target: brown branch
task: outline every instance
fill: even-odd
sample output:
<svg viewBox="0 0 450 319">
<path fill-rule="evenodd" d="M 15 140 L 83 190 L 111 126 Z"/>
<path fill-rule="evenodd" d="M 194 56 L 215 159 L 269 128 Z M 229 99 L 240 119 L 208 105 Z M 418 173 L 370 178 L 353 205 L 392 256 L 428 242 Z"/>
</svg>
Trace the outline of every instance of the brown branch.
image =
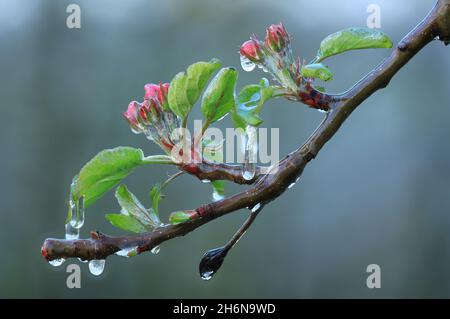
<svg viewBox="0 0 450 319">
<path fill-rule="evenodd" d="M 426 17 L 408 34 L 401 40 L 390 56 L 346 92 L 338 96 L 339 98 L 331 103 L 329 112 L 324 120 L 303 146 L 290 154 L 280 161 L 277 171 L 254 180 L 255 184 L 252 188 L 220 201 L 204 205 L 196 209 L 196 218 L 189 222 L 181 224 L 162 227 L 148 233 L 123 237 L 112 237 L 96 232 L 92 233 L 91 239 L 74 240 L 46 239 L 42 248 L 42 255 L 48 260 L 63 258 L 78 257 L 85 260 L 98 259 L 103 259 L 121 249 L 138 246 L 140 252 L 150 250 L 163 242 L 176 237 L 185 235 L 204 224 L 223 215 L 243 208 L 252 207 L 259 203 L 263 205 L 273 200 L 283 193 L 289 185 L 298 179 L 307 163 L 316 156 L 325 143 L 330 140 L 353 110 L 376 91 L 387 86 L 392 77 L 421 49 L 437 37 L 447 45 L 450 41 L 450 0 L 438 0 L 434 7 Z M 226 175 L 228 179 L 236 181 L 233 176 L 238 176 L 236 171 L 232 170 L 231 174 L 221 175 L 221 179 Z M 200 176 L 210 179 L 216 173 L 208 169 L 208 173 Z"/>
</svg>

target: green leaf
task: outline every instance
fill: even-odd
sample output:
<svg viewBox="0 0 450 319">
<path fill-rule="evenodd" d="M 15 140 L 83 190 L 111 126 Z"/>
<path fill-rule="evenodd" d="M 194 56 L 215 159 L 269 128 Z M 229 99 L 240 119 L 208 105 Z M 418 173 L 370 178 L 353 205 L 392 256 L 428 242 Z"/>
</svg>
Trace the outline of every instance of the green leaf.
<svg viewBox="0 0 450 319">
<path fill-rule="evenodd" d="M 312 64 L 309 64 L 302 67 L 301 72 L 302 76 L 308 78 L 319 78 L 320 80 L 327 81 L 331 80 L 333 77 L 333 73 L 325 66 L 321 63 L 316 63 Z"/>
<path fill-rule="evenodd" d="M 268 81 L 266 79 L 262 79 L 260 84 L 254 84 L 246 86 L 238 93 L 236 109 L 231 114 L 231 115 L 235 128 L 240 128 L 245 129 L 246 125 L 257 126 L 263 122 L 258 114 L 260 113 L 265 102 L 274 96 L 275 87 L 268 85 Z"/>
<path fill-rule="evenodd" d="M 150 155 L 152 156 L 147 156 L 142 159 L 143 164 L 175 164 L 171 158 L 170 156 L 164 155 Z"/>
<path fill-rule="evenodd" d="M 235 105 L 234 93 L 237 77 L 237 71 L 233 68 L 222 68 L 209 84 L 203 96 L 202 101 L 201 110 L 206 119 L 207 123 L 210 124 L 220 119 L 230 112 L 230 111 Z"/>
<path fill-rule="evenodd" d="M 218 59 L 214 59 L 209 62 L 205 62 L 201 61 L 193 64 L 188 67 L 187 72 L 186 94 L 191 106 L 191 107 L 196 103 L 200 96 L 207 83 L 210 79 L 214 72 L 216 72 L 220 67 L 221 65 Z"/>
<path fill-rule="evenodd" d="M 388 36 L 378 30 L 366 28 L 358 28 L 354 27 L 339 31 L 328 36 L 321 42 L 316 58 L 316 62 L 319 62 L 331 56 L 345 52 L 345 51 L 372 48 L 392 48 L 392 42 Z"/>
<path fill-rule="evenodd" d="M 116 147 L 118 148 L 104 150 L 99 153 L 86 164 L 83 167 L 74 181 L 71 190 L 72 200 L 76 201 L 84 195 L 84 204 L 87 208 L 104 194 L 115 186 L 124 178 L 132 172 L 135 168 L 143 163 L 143 152 L 139 149 L 128 147 Z"/>
<path fill-rule="evenodd" d="M 159 213 L 158 211 L 159 203 L 163 196 L 161 186 L 161 184 L 157 183 L 152 187 L 150 191 L 150 195 L 152 202 L 153 211 L 154 211 L 157 216 Z"/>
<path fill-rule="evenodd" d="M 203 138 L 202 141 L 203 151 L 202 155 L 206 158 L 216 162 L 223 162 L 223 140 L 219 143 L 217 143 L 208 138 Z"/>
<path fill-rule="evenodd" d="M 153 210 L 147 210 L 140 202 L 135 195 L 130 192 L 125 185 L 120 185 L 117 189 L 115 195 L 122 209 L 122 214 L 131 216 L 145 226 L 154 228 L 159 227 L 161 223 L 158 217 Z"/>
<path fill-rule="evenodd" d="M 190 220 L 190 215 L 184 211 L 178 211 L 170 214 L 169 218 L 169 222 L 174 225 L 178 224 L 183 223 Z"/>
<path fill-rule="evenodd" d="M 123 230 L 132 232 L 137 233 L 142 233 L 147 231 L 148 229 L 133 217 L 128 215 L 120 214 L 106 214 L 105 217 L 113 226 Z"/>
<path fill-rule="evenodd" d="M 182 118 L 186 118 L 190 111 L 192 106 L 189 101 L 187 94 L 187 76 L 184 72 L 180 72 L 173 78 L 170 84 L 170 88 L 168 94 L 168 101 L 170 109 L 177 115 Z"/>
<path fill-rule="evenodd" d="M 216 181 L 211 181 L 211 184 L 213 188 L 214 192 L 220 196 L 224 196 L 225 192 L 225 181 L 221 180 L 214 180 Z"/>
</svg>

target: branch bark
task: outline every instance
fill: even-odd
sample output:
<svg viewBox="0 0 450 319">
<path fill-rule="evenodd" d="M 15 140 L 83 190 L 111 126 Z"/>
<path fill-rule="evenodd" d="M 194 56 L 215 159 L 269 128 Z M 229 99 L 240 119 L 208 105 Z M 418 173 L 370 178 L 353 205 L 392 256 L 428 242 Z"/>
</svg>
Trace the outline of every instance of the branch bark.
<svg viewBox="0 0 450 319">
<path fill-rule="evenodd" d="M 76 257 L 86 260 L 99 259 L 104 259 L 122 249 L 137 246 L 139 252 L 150 250 L 163 242 L 179 236 L 183 236 L 214 219 L 242 208 L 251 208 L 258 204 L 265 205 L 279 196 L 293 183 L 299 178 L 308 162 L 315 158 L 320 150 L 334 135 L 350 114 L 366 99 L 371 96 L 374 92 L 387 86 L 394 75 L 418 52 L 425 46 L 437 37 L 447 45 L 450 41 L 450 0 L 438 0 L 433 8 L 423 20 L 400 41 L 389 57 L 364 77 L 345 93 L 336 95 L 324 120 L 304 144 L 299 148 L 282 159 L 272 172 L 266 175 L 261 175 L 250 182 L 255 184 L 252 188 L 220 201 L 204 205 L 196 209 L 193 220 L 182 224 L 162 227 L 148 233 L 121 237 L 112 237 L 96 232 L 91 232 L 91 238 L 78 240 L 46 239 L 42 247 L 42 254 L 47 260 Z M 228 173 L 228 179 L 237 182 L 244 182 L 236 176 L 240 176 L 240 170 L 231 169 L 227 166 L 225 170 L 215 172 L 209 168 L 203 168 L 207 173 L 202 177 L 211 179 L 225 176 L 224 171 Z M 194 172 L 189 173 L 199 176 Z"/>
</svg>

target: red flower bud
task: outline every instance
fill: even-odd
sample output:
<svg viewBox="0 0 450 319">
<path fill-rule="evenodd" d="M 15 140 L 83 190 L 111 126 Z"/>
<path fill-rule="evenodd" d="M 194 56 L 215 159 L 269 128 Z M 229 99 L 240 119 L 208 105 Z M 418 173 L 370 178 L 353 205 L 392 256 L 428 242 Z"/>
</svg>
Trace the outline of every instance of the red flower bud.
<svg viewBox="0 0 450 319">
<path fill-rule="evenodd" d="M 158 84 L 146 84 L 144 87 L 145 92 L 144 99 L 157 99 L 161 105 L 165 105 L 167 98 L 169 87 L 169 83 L 160 84 L 162 83 Z"/>
<path fill-rule="evenodd" d="M 273 51 L 278 52 L 282 51 L 289 42 L 289 36 L 286 30 L 282 24 L 281 22 L 280 24 L 276 25 L 274 24 L 270 26 L 266 29 L 266 34 L 265 43 L 266 47 L 271 48 Z"/>
<path fill-rule="evenodd" d="M 123 112 L 122 114 L 128 122 L 129 124 L 132 128 L 137 128 L 138 126 L 138 110 L 139 106 L 137 102 L 135 101 L 131 101 L 128 106 L 127 111 Z"/>
<path fill-rule="evenodd" d="M 256 39 L 252 39 L 243 43 L 240 49 L 240 54 L 245 57 L 251 61 L 256 63 L 264 61 L 263 60 L 263 54 L 260 46 L 257 40 Z"/>
</svg>

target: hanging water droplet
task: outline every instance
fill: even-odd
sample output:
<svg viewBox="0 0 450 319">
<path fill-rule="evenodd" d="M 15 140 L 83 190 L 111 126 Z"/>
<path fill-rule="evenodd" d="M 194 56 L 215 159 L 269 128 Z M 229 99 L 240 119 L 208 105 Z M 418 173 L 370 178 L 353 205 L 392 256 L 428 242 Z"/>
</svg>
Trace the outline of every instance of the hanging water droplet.
<svg viewBox="0 0 450 319">
<path fill-rule="evenodd" d="M 160 251 L 160 246 L 155 246 L 152 250 L 151 248 L 151 253 L 155 255 L 157 255 Z"/>
<path fill-rule="evenodd" d="M 84 224 L 85 215 L 84 212 L 84 195 L 77 200 L 78 201 L 73 201 L 73 199 L 70 200 L 71 217 L 70 222 L 71 226 L 77 229 L 81 229 L 81 228 Z"/>
<path fill-rule="evenodd" d="M 211 181 L 207 179 L 204 179 L 200 181 L 203 183 L 210 183 Z"/>
<path fill-rule="evenodd" d="M 65 239 L 70 240 L 74 240 L 79 239 L 79 233 L 80 235 L 79 229 L 73 227 L 70 222 L 66 224 L 65 225 Z"/>
<path fill-rule="evenodd" d="M 87 263 L 88 261 L 89 260 L 84 260 L 80 258 L 77 259 L 82 263 Z"/>
<path fill-rule="evenodd" d="M 250 180 L 254 178 L 256 171 L 256 163 L 258 150 L 257 139 L 257 131 L 256 127 L 248 125 L 245 130 L 246 134 L 246 143 L 245 148 L 244 163 L 243 167 L 242 176 L 245 180 Z"/>
<path fill-rule="evenodd" d="M 104 270 L 105 266 L 105 260 L 92 260 L 90 261 L 89 262 L 89 270 L 92 275 L 98 276 L 102 274 Z"/>
<path fill-rule="evenodd" d="M 225 197 L 224 195 L 219 193 L 215 190 L 213 190 L 212 196 L 212 200 L 214 201 L 218 201 L 224 199 Z"/>
<path fill-rule="evenodd" d="M 291 189 L 294 185 L 295 187 L 295 182 L 291 183 L 288 187 L 288 189 Z"/>
<path fill-rule="evenodd" d="M 206 252 L 200 262 L 199 267 L 199 271 L 200 275 L 203 280 L 210 280 L 217 271 L 221 266 L 229 250 L 225 247 L 220 247 L 218 248 L 212 249 Z"/>
<path fill-rule="evenodd" d="M 58 258 L 60 259 L 56 259 L 49 261 L 49 264 L 54 267 L 57 267 L 62 265 L 65 261 L 65 259 L 63 258 Z"/>
<path fill-rule="evenodd" d="M 249 72 L 250 72 L 254 70 L 256 65 L 251 61 L 247 58 L 241 55 L 240 58 L 241 66 L 244 71 Z"/>
<path fill-rule="evenodd" d="M 115 254 L 119 256 L 128 258 L 131 257 L 135 256 L 137 253 L 137 248 L 139 247 L 135 246 L 137 247 L 130 247 L 122 249 L 119 251 L 115 253 Z"/>
</svg>

